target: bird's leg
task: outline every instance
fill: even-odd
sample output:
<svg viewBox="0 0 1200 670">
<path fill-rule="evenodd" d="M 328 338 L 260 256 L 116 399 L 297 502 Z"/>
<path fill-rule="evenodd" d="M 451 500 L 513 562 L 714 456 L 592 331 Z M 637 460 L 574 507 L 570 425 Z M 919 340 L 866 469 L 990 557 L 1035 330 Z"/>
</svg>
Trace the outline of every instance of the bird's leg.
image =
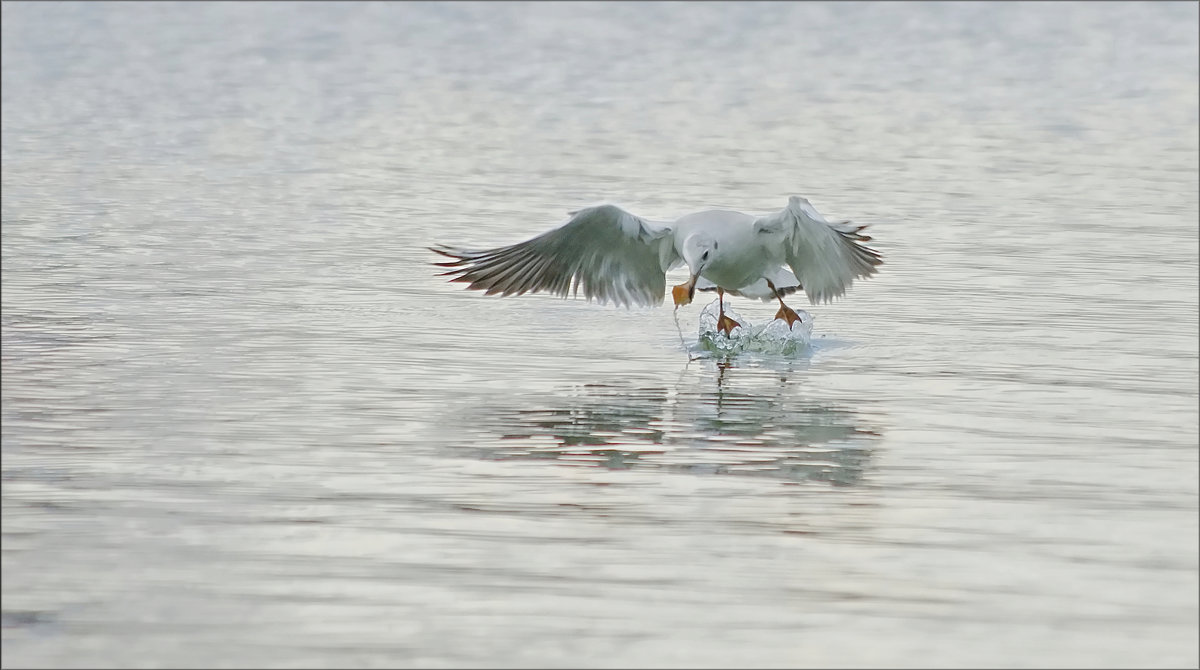
<svg viewBox="0 0 1200 670">
<path fill-rule="evenodd" d="M 733 328 L 741 326 L 739 322 L 725 315 L 723 304 L 723 300 L 724 290 L 718 286 L 717 290 L 719 298 L 719 316 L 717 320 L 717 331 L 723 331 L 729 337 Z"/>
<path fill-rule="evenodd" d="M 781 294 L 771 281 L 767 279 L 767 284 L 774 294 L 780 304 L 780 308 L 775 315 L 775 319 L 780 319 L 785 320 L 790 328 L 797 321 L 802 321 L 796 312 L 784 304 Z"/>
</svg>

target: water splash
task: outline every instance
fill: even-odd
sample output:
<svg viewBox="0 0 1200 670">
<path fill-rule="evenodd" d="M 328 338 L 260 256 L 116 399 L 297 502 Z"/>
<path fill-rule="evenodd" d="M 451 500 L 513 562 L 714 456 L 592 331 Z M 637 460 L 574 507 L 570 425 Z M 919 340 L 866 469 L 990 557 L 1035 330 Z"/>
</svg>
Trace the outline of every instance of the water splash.
<svg viewBox="0 0 1200 670">
<path fill-rule="evenodd" d="M 715 300 L 704 308 L 700 316 L 698 346 L 702 350 L 726 355 L 747 352 L 778 354 L 787 355 L 806 352 L 810 348 L 814 316 L 803 310 L 796 310 L 800 319 L 789 327 L 785 320 L 777 319 L 757 325 L 727 306 L 724 313 L 742 325 L 733 329 L 728 335 L 716 329 L 720 302 Z"/>
</svg>

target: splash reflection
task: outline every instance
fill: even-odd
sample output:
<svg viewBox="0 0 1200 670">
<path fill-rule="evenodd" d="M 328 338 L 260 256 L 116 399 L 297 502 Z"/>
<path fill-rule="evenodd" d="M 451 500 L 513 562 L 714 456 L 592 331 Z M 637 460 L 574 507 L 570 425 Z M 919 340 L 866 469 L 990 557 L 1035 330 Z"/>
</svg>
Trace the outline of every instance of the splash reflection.
<svg viewBox="0 0 1200 670">
<path fill-rule="evenodd" d="M 839 486 L 861 485 L 881 433 L 853 410 L 805 397 L 803 383 L 788 378 L 790 372 L 758 367 L 735 368 L 731 362 L 715 362 L 700 371 L 685 371 L 676 385 L 639 385 L 622 382 L 586 384 L 566 388 L 552 398 L 526 397 L 522 407 L 488 406 L 470 421 L 476 434 L 468 450 L 473 457 L 501 460 L 547 459 L 563 464 L 614 469 L 653 468 L 700 474 L 774 477 L 794 481 L 817 481 Z"/>
</svg>

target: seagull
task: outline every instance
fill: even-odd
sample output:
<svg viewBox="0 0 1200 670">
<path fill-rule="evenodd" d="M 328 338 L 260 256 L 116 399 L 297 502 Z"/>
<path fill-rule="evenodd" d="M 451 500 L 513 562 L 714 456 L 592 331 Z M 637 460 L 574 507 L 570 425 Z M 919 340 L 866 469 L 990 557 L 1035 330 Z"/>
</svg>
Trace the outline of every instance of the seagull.
<svg viewBox="0 0 1200 670">
<path fill-rule="evenodd" d="M 671 291 L 676 307 L 692 302 L 696 290 L 717 292 L 719 300 L 718 330 L 730 336 L 733 328 L 743 325 L 724 314 L 724 294 L 780 303 L 775 319 L 784 319 L 790 327 L 801 318 L 782 301 L 784 296 L 802 289 L 813 305 L 843 296 L 855 278 L 869 278 L 883 261 L 878 252 L 862 244 L 873 239 L 861 232 L 867 227 L 846 221 L 830 222 L 803 197 L 791 196 L 785 209 L 762 217 L 730 210 L 707 210 L 685 215 L 671 222 L 653 221 L 635 215 L 613 204 L 604 204 L 569 212 L 570 218 L 560 226 L 524 242 L 483 250 L 471 250 L 439 244 L 428 249 L 451 259 L 433 264 L 450 270 L 439 274 L 486 294 L 506 296 L 545 292 L 565 298 L 582 292 L 587 300 L 626 306 L 658 306 L 665 298 L 666 272 L 686 263 L 691 278 Z"/>
</svg>

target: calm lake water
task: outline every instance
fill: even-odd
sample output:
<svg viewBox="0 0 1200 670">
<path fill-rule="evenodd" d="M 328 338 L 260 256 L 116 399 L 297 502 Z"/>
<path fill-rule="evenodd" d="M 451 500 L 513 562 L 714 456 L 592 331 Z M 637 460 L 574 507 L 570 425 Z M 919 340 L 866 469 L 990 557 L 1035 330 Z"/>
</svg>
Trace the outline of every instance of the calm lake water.
<svg viewBox="0 0 1200 670">
<path fill-rule="evenodd" d="M 618 666 L 1197 667 L 1198 644 L 1198 5 L 1193 3 L 347 4 L 7 3 L 3 4 L 3 663 L 5 667 L 614 667 Z M 674 316 L 670 307 L 628 310 L 542 296 L 489 298 L 434 277 L 428 243 L 498 246 L 557 226 L 570 208 L 605 201 L 663 220 L 708 206 L 770 212 L 801 194 L 828 216 L 869 223 L 886 265 L 832 306 L 792 299 L 815 316 L 812 348 L 791 356 L 688 357 L 705 297 Z M 735 298 L 735 309 L 761 322 L 775 307 Z"/>
</svg>

